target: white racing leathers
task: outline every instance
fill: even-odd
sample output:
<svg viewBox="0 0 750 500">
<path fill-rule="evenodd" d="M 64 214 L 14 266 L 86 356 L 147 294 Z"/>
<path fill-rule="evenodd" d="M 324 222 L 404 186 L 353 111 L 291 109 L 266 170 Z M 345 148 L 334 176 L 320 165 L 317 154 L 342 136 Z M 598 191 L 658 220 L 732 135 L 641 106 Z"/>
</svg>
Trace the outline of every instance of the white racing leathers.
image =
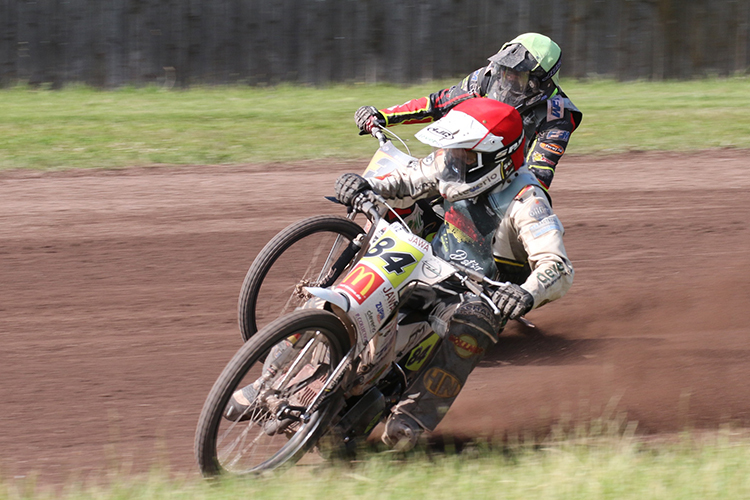
<svg viewBox="0 0 750 500">
<path fill-rule="evenodd" d="M 433 240 L 433 248 L 437 255 L 495 279 L 519 284 L 534 297 L 534 309 L 563 296 L 573 282 L 573 270 L 562 241 L 563 229 L 536 177 L 524 166 L 508 180 L 473 198 L 452 202 L 444 201 L 444 221 Z M 480 298 L 467 293 L 459 297 L 448 298 L 435 305 L 430 314 L 430 327 L 444 339 L 426 362 L 419 378 L 413 381 L 402 400 L 394 407 L 385 427 L 383 442 L 397 449 L 407 449 L 415 444 L 422 429 L 432 430 L 438 425 L 461 390 L 469 375 L 496 340 L 505 322 L 493 314 L 489 305 Z M 428 157 L 384 177 L 367 179 L 373 188 L 396 207 L 410 206 L 417 200 L 441 194 L 444 198 L 456 195 L 447 191 L 456 187 L 443 185 L 438 177 L 443 156 L 439 150 Z"/>
<path fill-rule="evenodd" d="M 522 168 L 505 182 L 475 198 L 453 202 L 444 201 L 444 222 L 433 241 L 433 247 L 437 255 L 495 279 L 517 283 L 534 296 L 534 308 L 562 297 L 572 284 L 574 272 L 563 245 L 563 226 L 553 211 L 548 197 L 534 176 L 526 167 Z M 429 156 L 402 169 L 394 171 L 385 177 L 367 179 L 373 188 L 396 208 L 410 206 L 417 200 L 446 194 L 437 174 L 442 168 L 442 151 L 438 150 Z"/>
</svg>

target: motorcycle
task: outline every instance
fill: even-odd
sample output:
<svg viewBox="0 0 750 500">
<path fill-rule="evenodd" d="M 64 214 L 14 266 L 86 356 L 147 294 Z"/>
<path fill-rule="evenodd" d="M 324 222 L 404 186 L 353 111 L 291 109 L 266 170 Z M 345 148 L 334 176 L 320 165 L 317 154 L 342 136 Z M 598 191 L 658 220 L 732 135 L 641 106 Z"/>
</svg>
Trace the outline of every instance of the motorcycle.
<svg viewBox="0 0 750 500">
<path fill-rule="evenodd" d="M 304 301 L 291 312 L 271 321 L 247 339 L 218 377 L 205 402 L 196 431 L 195 454 L 203 476 L 255 474 L 290 466 L 312 449 L 352 450 L 359 439 L 366 438 L 378 423 L 385 420 L 415 378 L 421 376 L 423 367 L 442 339 L 428 323 L 429 303 L 466 293 L 481 297 L 496 313 L 500 313 L 490 298 L 495 287 L 504 285 L 435 255 L 429 242 L 412 232 L 402 218 L 388 223 L 377 206 L 388 207 L 384 200 L 371 193 L 377 204 L 362 198 L 355 205 L 369 220 L 368 229 L 348 242 L 356 249 L 354 259 L 339 255 L 317 283 L 298 285 Z M 337 264 L 346 262 L 346 272 L 336 277 Z M 443 380 L 444 390 L 450 392 L 451 380 Z"/>
<path fill-rule="evenodd" d="M 309 297 L 304 288 L 308 286 L 328 287 L 342 277 L 345 270 L 351 267 L 354 257 L 361 247 L 366 231 L 353 220 L 357 212 L 349 212 L 347 217 L 335 215 L 320 215 L 307 218 L 291 225 L 284 229 L 265 245 L 248 269 L 241 288 L 238 303 L 238 321 L 243 342 L 249 340 L 262 326 L 302 305 Z M 400 151 L 385 134 L 383 129 L 375 128 L 372 135 L 378 139 L 380 146 L 373 156 L 363 174 L 365 178 L 383 175 L 408 164 L 417 159 L 410 155 L 406 144 L 393 133 L 388 132 L 399 140 L 407 152 Z M 421 223 L 422 208 L 417 206 L 406 220 L 412 228 Z"/>
</svg>

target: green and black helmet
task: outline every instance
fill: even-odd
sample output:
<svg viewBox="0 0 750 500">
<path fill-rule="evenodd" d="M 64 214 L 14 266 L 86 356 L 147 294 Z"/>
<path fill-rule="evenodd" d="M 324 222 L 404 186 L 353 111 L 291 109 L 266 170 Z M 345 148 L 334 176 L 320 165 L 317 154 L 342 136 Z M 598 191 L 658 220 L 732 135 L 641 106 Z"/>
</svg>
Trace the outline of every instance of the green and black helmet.
<svg viewBox="0 0 750 500">
<path fill-rule="evenodd" d="M 525 33 L 504 44 L 498 53 L 489 58 L 492 78 L 486 96 L 514 106 L 520 111 L 554 95 L 558 87 L 558 73 L 561 63 L 561 48 L 547 36 L 535 33 Z"/>
</svg>

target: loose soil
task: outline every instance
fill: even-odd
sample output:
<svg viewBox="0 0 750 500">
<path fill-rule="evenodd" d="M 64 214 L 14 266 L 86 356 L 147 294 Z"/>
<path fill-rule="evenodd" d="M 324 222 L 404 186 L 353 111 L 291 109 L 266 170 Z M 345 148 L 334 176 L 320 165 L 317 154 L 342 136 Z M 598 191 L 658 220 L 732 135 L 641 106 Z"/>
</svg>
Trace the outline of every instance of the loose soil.
<svg viewBox="0 0 750 500">
<path fill-rule="evenodd" d="M 218 374 L 241 342 L 236 320 L 237 296 L 246 270 L 261 247 L 284 226 L 312 214 L 344 212 L 323 198 L 341 172 L 362 170 L 362 162 L 331 163 L 318 161 L 291 165 L 162 167 L 46 173 L 13 171 L 0 173 L 0 478 L 37 476 L 41 481 L 67 481 L 165 466 L 180 474 L 197 475 L 192 449 L 195 426 L 203 401 Z M 576 272 L 574 286 L 564 298 L 527 315 L 536 329 L 511 325 L 471 378 L 435 434 L 456 436 L 543 437 L 560 422 L 572 426 L 615 420 L 643 434 L 669 433 L 686 429 L 715 429 L 723 425 L 750 426 L 750 320 L 750 168 L 747 151 L 728 150 L 683 154 L 634 153 L 624 156 L 564 157 L 552 188 L 555 209 L 566 228 L 565 243 Z"/>
</svg>

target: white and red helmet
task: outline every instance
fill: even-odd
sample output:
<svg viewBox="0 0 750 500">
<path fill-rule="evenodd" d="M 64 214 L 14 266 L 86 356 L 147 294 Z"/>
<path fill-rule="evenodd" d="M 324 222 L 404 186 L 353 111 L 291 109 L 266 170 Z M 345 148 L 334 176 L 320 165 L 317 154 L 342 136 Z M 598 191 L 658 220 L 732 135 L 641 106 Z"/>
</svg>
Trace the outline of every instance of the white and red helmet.
<svg viewBox="0 0 750 500">
<path fill-rule="evenodd" d="M 449 201 L 472 198 L 502 183 L 511 181 L 514 173 L 524 164 L 524 135 L 522 118 L 515 108 L 507 104 L 488 98 L 477 97 L 463 102 L 452 109 L 441 119 L 419 131 L 415 136 L 422 143 L 441 149 L 434 154 L 445 156 L 444 166 L 439 175 L 439 188 L 442 195 Z"/>
</svg>

